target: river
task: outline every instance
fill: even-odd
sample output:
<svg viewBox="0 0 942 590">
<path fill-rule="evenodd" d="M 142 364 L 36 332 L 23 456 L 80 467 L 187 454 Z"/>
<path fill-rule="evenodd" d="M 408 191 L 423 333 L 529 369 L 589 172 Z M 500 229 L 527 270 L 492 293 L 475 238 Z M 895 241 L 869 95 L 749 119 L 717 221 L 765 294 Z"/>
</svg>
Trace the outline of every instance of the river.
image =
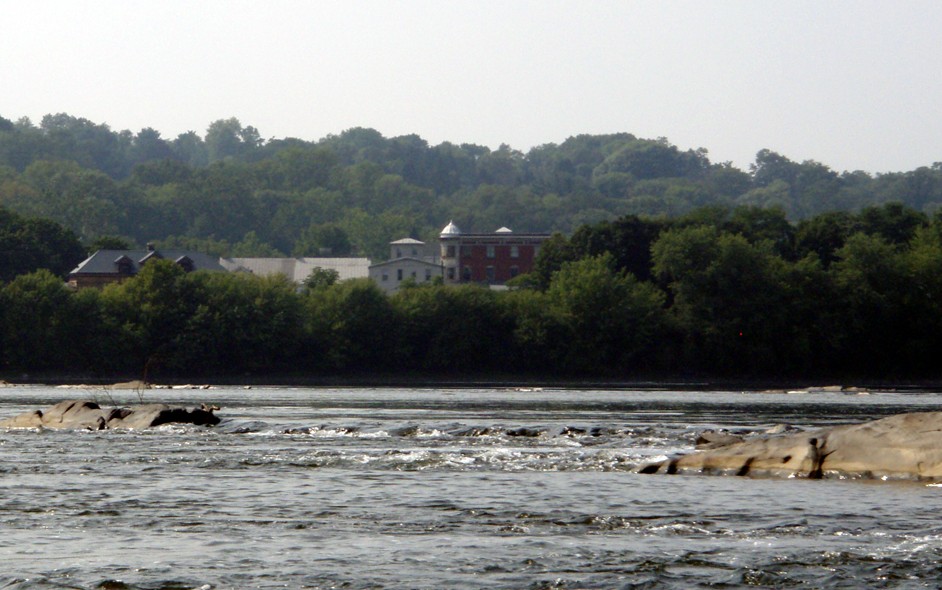
<svg viewBox="0 0 942 590">
<path fill-rule="evenodd" d="M 862 421 L 901 412 L 939 409 L 942 396 L 928 392 L 778 394 L 706 391 L 549 389 L 526 391 L 460 388 L 229 388 L 133 391 L 76 390 L 33 385 L 0 388 L 0 419 L 74 397 L 94 399 L 103 405 L 159 401 L 183 405 L 217 404 L 222 422 L 215 428 L 169 425 L 145 431 L 0 430 L 0 588 L 177 589 L 255 588 L 458 589 L 803 587 L 822 588 L 937 588 L 942 574 L 942 527 L 936 514 L 942 488 L 928 483 L 649 475 L 633 472 L 642 463 L 692 449 L 697 433 L 709 427 L 750 433 L 781 424 L 808 427 Z"/>
</svg>

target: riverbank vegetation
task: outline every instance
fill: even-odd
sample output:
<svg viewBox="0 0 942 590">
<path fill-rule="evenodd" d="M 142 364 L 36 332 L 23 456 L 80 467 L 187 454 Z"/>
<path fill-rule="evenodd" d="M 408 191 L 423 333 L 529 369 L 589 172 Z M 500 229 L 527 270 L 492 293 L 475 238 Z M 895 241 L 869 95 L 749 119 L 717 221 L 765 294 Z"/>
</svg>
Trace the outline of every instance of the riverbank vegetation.
<svg viewBox="0 0 942 590">
<path fill-rule="evenodd" d="M 315 141 L 263 138 L 258 130 L 233 119 L 214 121 L 203 136 L 190 131 L 168 140 L 149 127 L 133 134 L 63 113 L 32 121 L 0 119 L 0 372 L 9 376 L 41 371 L 136 377 L 219 375 L 487 374 L 629 378 L 686 375 L 771 378 L 844 376 L 939 377 L 935 353 L 942 343 L 942 164 L 886 174 L 834 171 L 821 162 L 792 160 L 771 150 L 761 150 L 748 171 L 710 161 L 705 149 L 681 150 L 664 139 L 643 139 L 627 133 L 581 136 L 523 151 L 444 142 L 434 147 L 416 135 L 387 138 L 372 129 L 355 128 Z M 433 241 L 447 219 L 474 230 L 558 231 L 542 248 L 535 270 L 503 293 L 476 287 L 412 286 L 389 298 L 366 280 L 338 282 L 317 276 L 301 289 L 284 279 L 192 272 L 156 261 L 126 283 L 73 293 L 62 283 L 66 272 L 97 247 L 170 246 L 235 256 L 388 255 L 388 241 L 407 236 Z"/>
<path fill-rule="evenodd" d="M 557 235 L 541 249 L 536 270 L 505 292 L 478 287 L 408 286 L 389 298 L 368 280 L 313 281 L 300 289 L 286 278 L 185 271 L 166 261 L 149 262 L 138 275 L 124 283 L 73 292 L 48 269 L 17 276 L 0 287 L 0 371 L 10 375 L 39 371 L 152 378 L 255 375 L 456 374 L 632 379 L 663 376 L 715 376 L 745 378 L 877 377 L 882 379 L 939 377 L 938 354 L 942 341 L 942 221 L 896 203 L 852 213 L 832 212 L 792 224 L 781 209 L 709 207 L 672 220 L 628 217 L 581 227 L 569 237 Z"/>
</svg>

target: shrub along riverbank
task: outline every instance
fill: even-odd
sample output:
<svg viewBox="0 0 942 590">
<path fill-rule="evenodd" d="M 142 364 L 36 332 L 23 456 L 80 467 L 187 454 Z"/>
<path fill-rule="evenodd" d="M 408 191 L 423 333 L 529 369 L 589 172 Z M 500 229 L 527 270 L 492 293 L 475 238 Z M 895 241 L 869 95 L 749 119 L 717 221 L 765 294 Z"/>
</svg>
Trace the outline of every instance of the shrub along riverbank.
<svg viewBox="0 0 942 590">
<path fill-rule="evenodd" d="M 634 218 L 583 228 L 570 239 L 559 236 L 543 247 L 537 269 L 519 289 L 497 292 L 478 287 L 409 286 L 389 298 L 367 279 L 309 286 L 301 290 L 286 279 L 218 273 L 187 273 L 167 261 L 150 262 L 134 279 L 99 290 L 71 291 L 48 270 L 21 275 L 0 287 L 0 374 L 87 375 L 145 377 L 149 380 L 277 375 L 310 380 L 332 376 L 537 376 L 541 379 L 590 379 L 631 381 L 672 377 L 774 380 L 791 379 L 929 379 L 941 376 L 936 353 L 942 346 L 942 223 L 889 207 L 882 209 L 886 223 L 865 225 L 863 215 L 817 218 L 797 230 L 775 214 L 754 210 L 667 224 Z"/>
</svg>

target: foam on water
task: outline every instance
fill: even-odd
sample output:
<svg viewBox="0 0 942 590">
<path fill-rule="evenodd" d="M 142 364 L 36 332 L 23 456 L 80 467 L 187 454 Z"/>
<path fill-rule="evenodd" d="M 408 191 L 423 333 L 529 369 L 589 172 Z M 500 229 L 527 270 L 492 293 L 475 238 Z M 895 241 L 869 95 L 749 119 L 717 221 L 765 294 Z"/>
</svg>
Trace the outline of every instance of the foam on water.
<svg viewBox="0 0 942 590">
<path fill-rule="evenodd" d="M 782 422 L 805 427 L 868 419 L 915 409 L 936 409 L 936 395 L 800 396 L 704 392 L 547 391 L 522 393 L 495 390 L 236 388 L 204 391 L 163 390 L 160 401 L 189 404 L 210 401 L 222 407 L 223 422 L 215 429 L 170 425 L 143 432 L 4 431 L 0 436 L 0 588 L 389 588 L 799 587 L 932 586 L 942 571 L 942 532 L 930 508 L 938 502 L 937 484 L 644 476 L 632 472 L 637 465 L 691 449 L 697 433 L 704 428 L 724 428 L 748 435 Z M 59 402 L 63 391 L 39 387 L 0 389 L 0 417 Z"/>
</svg>

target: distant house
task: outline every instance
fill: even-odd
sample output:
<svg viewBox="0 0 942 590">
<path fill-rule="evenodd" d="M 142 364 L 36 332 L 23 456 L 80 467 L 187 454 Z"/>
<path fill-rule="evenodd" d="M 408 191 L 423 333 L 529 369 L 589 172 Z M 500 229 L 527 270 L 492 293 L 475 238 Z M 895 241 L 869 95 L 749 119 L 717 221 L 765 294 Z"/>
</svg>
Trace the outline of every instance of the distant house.
<svg viewBox="0 0 942 590">
<path fill-rule="evenodd" d="M 429 250 L 424 242 L 410 238 L 405 238 L 390 243 L 390 260 L 369 266 L 369 277 L 388 294 L 396 292 L 405 280 L 419 284 L 433 281 L 437 277 L 443 277 L 443 271 L 440 261 L 433 251 Z"/>
<path fill-rule="evenodd" d="M 68 276 L 68 284 L 75 288 L 100 287 L 110 283 L 120 282 L 136 275 L 144 265 L 153 260 L 160 259 L 168 260 L 180 266 L 187 272 L 198 270 L 223 271 L 227 270 L 216 257 L 197 252 L 176 249 L 159 250 L 150 245 L 144 250 L 99 250 L 80 263 Z"/>
<path fill-rule="evenodd" d="M 445 275 L 445 284 L 476 283 L 498 286 L 519 275 L 532 271 L 541 244 L 549 238 L 551 234 L 539 233 L 515 233 L 505 226 L 492 233 L 463 233 L 452 221 L 440 233 L 440 253 Z"/>
<path fill-rule="evenodd" d="M 69 285 L 76 288 L 97 287 L 134 277 L 149 260 L 166 259 L 178 264 L 188 272 L 196 270 L 205 270 L 225 272 L 242 272 L 262 276 L 282 274 L 297 283 L 303 282 L 315 268 L 330 269 L 337 271 L 339 280 L 368 277 L 370 260 L 366 258 L 221 258 L 197 252 L 180 250 L 160 250 L 148 245 L 146 250 L 99 250 L 77 266 L 69 275 Z"/>
<path fill-rule="evenodd" d="M 251 273 L 258 276 L 281 274 L 300 285 L 317 268 L 337 271 L 339 280 L 369 277 L 387 293 L 397 292 L 403 282 L 428 283 L 440 278 L 445 284 L 478 283 L 498 288 L 514 277 L 532 271 L 541 244 L 551 235 L 539 233 L 515 233 L 504 226 L 492 233 L 464 233 L 452 222 L 441 231 L 438 247 L 428 245 L 420 240 L 406 238 L 390 242 L 390 260 L 372 265 L 368 258 L 345 257 L 341 258 L 300 257 L 296 258 L 219 258 L 196 252 L 180 250 L 158 250 L 151 246 L 144 250 L 100 250 L 78 265 L 69 275 L 69 284 L 77 288 L 103 285 L 124 280 L 137 274 L 142 266 L 152 259 L 168 259 L 188 271 L 203 270 Z"/>
<path fill-rule="evenodd" d="M 350 257 L 326 258 L 311 257 L 289 258 L 240 258 L 220 258 L 220 263 L 228 270 L 232 272 L 246 272 L 259 276 L 270 276 L 276 274 L 283 274 L 296 283 L 302 283 L 312 272 L 316 268 L 335 270 L 338 274 L 338 280 L 343 280 L 355 278 L 365 278 L 369 276 L 370 259 L 366 258 Z"/>
</svg>

